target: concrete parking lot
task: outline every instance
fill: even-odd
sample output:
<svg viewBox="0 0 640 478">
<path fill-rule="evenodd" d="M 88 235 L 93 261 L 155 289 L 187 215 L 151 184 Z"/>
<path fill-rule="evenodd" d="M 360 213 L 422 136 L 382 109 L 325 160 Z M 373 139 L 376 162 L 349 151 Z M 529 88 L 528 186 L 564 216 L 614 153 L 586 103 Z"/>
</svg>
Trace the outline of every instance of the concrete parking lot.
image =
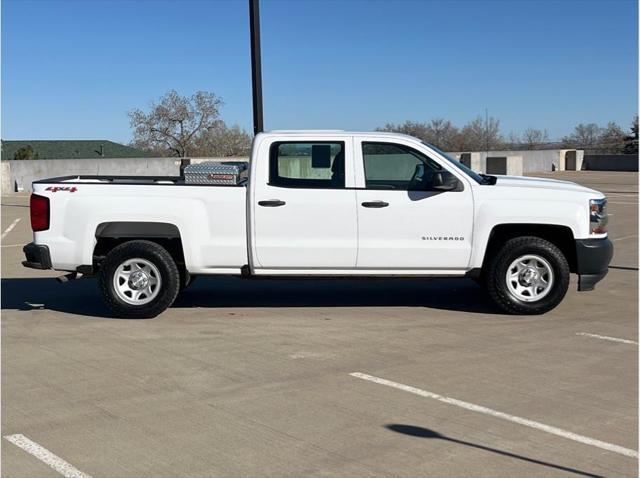
<svg viewBox="0 0 640 478">
<path fill-rule="evenodd" d="M 570 172 L 543 175 L 580 182 L 609 196 L 610 230 L 616 249 L 610 273 L 593 292 L 577 293 L 575 276 L 565 302 L 545 316 L 515 317 L 500 314 L 471 280 L 248 281 L 232 278 L 200 278 L 165 314 L 150 320 L 113 320 L 101 302 L 94 278 L 60 284 L 51 278 L 58 274 L 23 269 L 21 246 L 31 240 L 26 196 L 2 197 L 2 436 L 23 435 L 81 472 L 92 477 L 332 476 L 473 477 L 638 476 L 638 420 L 638 200 L 637 173 Z M 51 466 L 66 466 L 45 453 L 37 457 L 3 438 L 2 443 L 2 477 L 60 477 Z"/>
</svg>

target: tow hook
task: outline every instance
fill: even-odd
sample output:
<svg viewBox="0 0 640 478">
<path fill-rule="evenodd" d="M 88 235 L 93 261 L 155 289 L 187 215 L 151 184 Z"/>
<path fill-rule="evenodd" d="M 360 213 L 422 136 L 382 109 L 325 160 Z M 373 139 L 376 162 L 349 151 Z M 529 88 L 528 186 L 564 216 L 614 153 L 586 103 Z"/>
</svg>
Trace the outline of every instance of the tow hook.
<svg viewBox="0 0 640 478">
<path fill-rule="evenodd" d="M 72 280 L 78 279 L 82 277 L 82 274 L 77 272 L 72 272 L 58 277 L 55 279 L 61 283 L 66 283 Z"/>
</svg>

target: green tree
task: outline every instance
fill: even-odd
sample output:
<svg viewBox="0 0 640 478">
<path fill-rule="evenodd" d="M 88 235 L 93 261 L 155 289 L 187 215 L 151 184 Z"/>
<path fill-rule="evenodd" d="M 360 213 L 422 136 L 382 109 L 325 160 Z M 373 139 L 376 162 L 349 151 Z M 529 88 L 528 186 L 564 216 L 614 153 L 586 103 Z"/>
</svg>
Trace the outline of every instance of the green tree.
<svg viewBox="0 0 640 478">
<path fill-rule="evenodd" d="M 27 145 L 18 149 L 14 154 L 13 160 L 34 160 L 39 158 L 39 155 L 33 149 L 31 145 Z"/>
<path fill-rule="evenodd" d="M 626 154 L 638 154 L 639 148 L 639 138 L 638 119 L 638 115 L 636 115 L 633 121 L 631 128 L 631 135 L 626 136 L 624 141 L 624 145 L 623 152 Z"/>
</svg>

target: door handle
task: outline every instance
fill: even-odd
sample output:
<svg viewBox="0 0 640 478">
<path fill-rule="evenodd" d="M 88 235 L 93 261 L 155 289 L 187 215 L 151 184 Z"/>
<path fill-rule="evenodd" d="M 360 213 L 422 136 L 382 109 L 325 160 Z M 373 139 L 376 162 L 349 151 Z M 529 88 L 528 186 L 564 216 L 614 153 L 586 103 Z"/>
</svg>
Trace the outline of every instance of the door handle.
<svg viewBox="0 0 640 478">
<path fill-rule="evenodd" d="M 279 200 L 275 199 L 277 200 L 269 200 L 259 201 L 258 204 L 259 206 L 268 207 L 278 207 L 283 206 L 287 203 L 285 201 Z"/>
<path fill-rule="evenodd" d="M 389 206 L 389 203 L 382 201 L 371 201 L 369 202 L 364 202 L 363 201 L 362 206 L 368 208 L 383 208 Z"/>
</svg>

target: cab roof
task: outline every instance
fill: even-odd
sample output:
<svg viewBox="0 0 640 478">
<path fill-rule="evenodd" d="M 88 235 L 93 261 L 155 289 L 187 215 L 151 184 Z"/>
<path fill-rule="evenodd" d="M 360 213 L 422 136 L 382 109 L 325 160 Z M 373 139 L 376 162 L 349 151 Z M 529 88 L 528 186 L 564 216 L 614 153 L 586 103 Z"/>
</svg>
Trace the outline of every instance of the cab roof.
<svg viewBox="0 0 640 478">
<path fill-rule="evenodd" d="M 342 136 L 361 136 L 384 137 L 393 137 L 397 138 L 400 137 L 410 139 L 414 141 L 420 141 L 419 139 L 412 136 L 400 133 L 381 131 L 368 131 L 364 132 L 360 131 L 332 130 L 275 130 L 259 133 L 263 135 L 276 136 L 289 136 L 293 137 L 298 136 L 325 136 L 329 135 Z"/>
</svg>

